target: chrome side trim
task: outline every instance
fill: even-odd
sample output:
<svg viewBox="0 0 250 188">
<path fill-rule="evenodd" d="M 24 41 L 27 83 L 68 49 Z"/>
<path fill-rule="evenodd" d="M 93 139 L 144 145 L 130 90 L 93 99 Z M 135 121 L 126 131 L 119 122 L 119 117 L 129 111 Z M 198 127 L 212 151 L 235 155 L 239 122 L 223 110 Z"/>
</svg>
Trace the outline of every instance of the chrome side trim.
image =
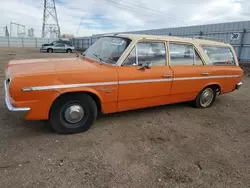
<svg viewBox="0 0 250 188">
<path fill-rule="evenodd" d="M 29 88 L 25 88 L 21 89 L 25 92 L 26 91 L 31 91 L 48 90 L 58 89 L 73 88 L 81 87 L 96 86 L 100 86 L 111 85 L 115 85 L 119 83 L 117 82 L 96 82 L 98 83 L 93 83 L 77 84 L 73 84 L 59 85 L 43 86 L 31 87 Z"/>
<path fill-rule="evenodd" d="M 25 92 L 30 91 L 49 90 L 57 89 L 74 88 L 80 87 L 99 86 L 113 85 L 122 84 L 132 84 L 143 83 L 162 82 L 176 81 L 185 80 L 198 80 L 205 79 L 224 78 L 232 78 L 239 77 L 242 75 L 224 75 L 220 76 L 211 76 L 193 77 L 174 78 L 161 79 L 157 79 L 139 80 L 130 80 L 122 81 L 104 82 L 89 83 L 79 84 L 72 84 L 60 85 L 42 86 L 33 87 L 23 88 L 22 90 Z"/>
<path fill-rule="evenodd" d="M 14 107 L 11 103 L 10 99 L 8 85 L 7 87 L 6 81 L 4 81 L 5 97 L 5 102 L 8 109 L 8 110 L 16 112 L 26 112 L 30 110 L 30 108 L 28 107 Z"/>
<path fill-rule="evenodd" d="M 150 79 L 146 80 L 135 80 L 123 81 L 119 81 L 119 84 L 132 84 L 141 83 L 145 83 L 160 82 L 166 82 L 174 80 L 172 79 Z"/>
<path fill-rule="evenodd" d="M 194 80 L 207 79 L 222 78 L 234 78 L 242 76 L 240 75 L 224 75 L 220 76 L 209 76 L 195 77 L 189 77 L 177 78 L 173 78 L 173 81 L 186 80 Z"/>
</svg>

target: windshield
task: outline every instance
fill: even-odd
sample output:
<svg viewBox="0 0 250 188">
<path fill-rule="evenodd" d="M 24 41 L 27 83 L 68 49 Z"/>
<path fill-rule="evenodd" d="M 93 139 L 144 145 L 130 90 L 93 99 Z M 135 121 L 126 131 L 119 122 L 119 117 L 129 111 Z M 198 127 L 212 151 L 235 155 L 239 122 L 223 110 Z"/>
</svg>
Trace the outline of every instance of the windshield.
<svg viewBox="0 0 250 188">
<path fill-rule="evenodd" d="M 127 47 L 131 41 L 128 39 L 117 37 L 103 37 L 98 40 L 86 50 L 83 54 L 83 56 L 100 61 L 101 59 L 102 63 L 112 64 L 116 64 L 116 63 Z"/>
</svg>

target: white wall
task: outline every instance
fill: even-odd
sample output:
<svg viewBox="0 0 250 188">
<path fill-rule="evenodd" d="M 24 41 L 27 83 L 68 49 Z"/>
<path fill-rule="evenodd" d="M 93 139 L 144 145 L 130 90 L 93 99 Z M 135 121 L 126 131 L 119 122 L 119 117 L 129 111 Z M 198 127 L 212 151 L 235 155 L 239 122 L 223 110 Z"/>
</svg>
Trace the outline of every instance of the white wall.
<svg viewBox="0 0 250 188">
<path fill-rule="evenodd" d="M 58 39 L 54 39 L 38 38 L 27 38 L 9 37 L 1 37 L 0 35 L 0 47 L 38 47 L 40 48 L 42 44 L 49 43 L 54 41 Z"/>
</svg>

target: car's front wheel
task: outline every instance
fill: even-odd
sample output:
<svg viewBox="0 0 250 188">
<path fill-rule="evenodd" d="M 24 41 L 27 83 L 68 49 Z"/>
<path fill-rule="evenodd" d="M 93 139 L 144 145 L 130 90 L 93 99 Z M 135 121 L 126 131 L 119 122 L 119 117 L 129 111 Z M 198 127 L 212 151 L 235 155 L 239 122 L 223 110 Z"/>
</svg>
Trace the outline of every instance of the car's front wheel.
<svg viewBox="0 0 250 188">
<path fill-rule="evenodd" d="M 87 131 L 91 126 L 95 120 L 97 115 L 97 107 L 95 101 L 89 95 L 80 93 L 76 93 L 78 94 L 67 94 L 63 96 L 62 96 L 54 102 L 51 108 L 49 116 L 49 120 L 54 130 L 59 133 L 64 134 L 70 134 L 82 132 Z"/>
<path fill-rule="evenodd" d="M 54 50 L 50 48 L 46 51 L 49 53 L 52 53 L 53 51 Z"/>
<path fill-rule="evenodd" d="M 196 101 L 193 101 L 194 106 L 198 108 L 206 108 L 211 107 L 216 97 L 216 88 L 212 87 L 207 87 L 203 89 L 198 95 L 195 100 Z"/>
<path fill-rule="evenodd" d="M 72 53 L 72 50 L 71 49 L 67 49 L 66 52 L 68 53 Z"/>
</svg>

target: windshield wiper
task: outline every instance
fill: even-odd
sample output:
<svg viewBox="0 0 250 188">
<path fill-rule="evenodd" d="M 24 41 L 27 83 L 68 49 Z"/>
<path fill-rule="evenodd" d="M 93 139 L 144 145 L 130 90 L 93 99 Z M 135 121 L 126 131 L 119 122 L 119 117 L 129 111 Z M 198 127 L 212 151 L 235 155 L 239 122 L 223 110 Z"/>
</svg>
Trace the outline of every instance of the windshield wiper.
<svg viewBox="0 0 250 188">
<path fill-rule="evenodd" d="M 96 54 L 92 54 L 99 59 L 101 64 L 105 63 L 104 62 L 103 59 Z"/>
</svg>

